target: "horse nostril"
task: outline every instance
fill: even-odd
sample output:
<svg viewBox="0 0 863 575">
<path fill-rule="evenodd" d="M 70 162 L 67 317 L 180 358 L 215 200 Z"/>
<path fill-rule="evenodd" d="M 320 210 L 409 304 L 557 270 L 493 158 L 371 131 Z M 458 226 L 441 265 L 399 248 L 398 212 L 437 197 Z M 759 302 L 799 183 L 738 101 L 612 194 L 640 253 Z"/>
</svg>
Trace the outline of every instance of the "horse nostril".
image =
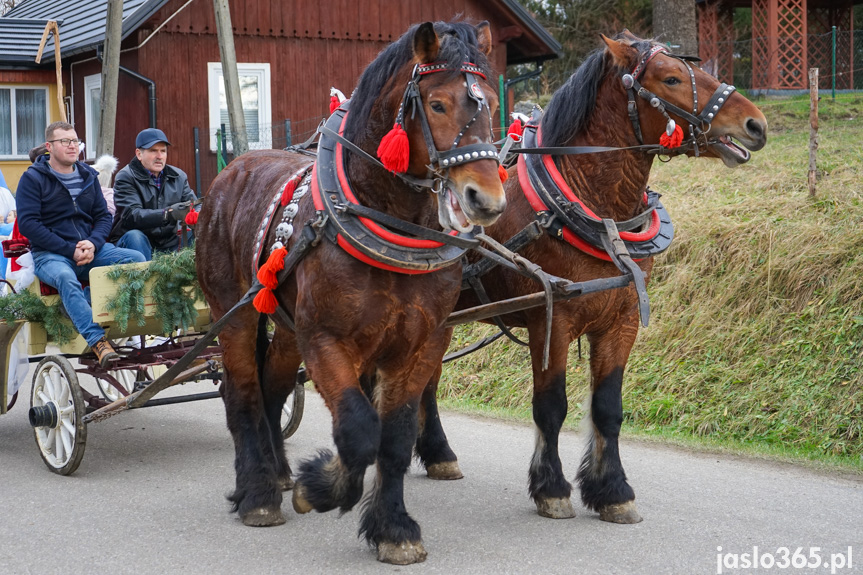
<svg viewBox="0 0 863 575">
<path fill-rule="evenodd" d="M 748 132 L 751 136 L 756 138 L 761 139 L 765 137 L 765 128 L 760 121 L 753 118 L 749 118 L 746 123 L 745 126 Z"/>
</svg>

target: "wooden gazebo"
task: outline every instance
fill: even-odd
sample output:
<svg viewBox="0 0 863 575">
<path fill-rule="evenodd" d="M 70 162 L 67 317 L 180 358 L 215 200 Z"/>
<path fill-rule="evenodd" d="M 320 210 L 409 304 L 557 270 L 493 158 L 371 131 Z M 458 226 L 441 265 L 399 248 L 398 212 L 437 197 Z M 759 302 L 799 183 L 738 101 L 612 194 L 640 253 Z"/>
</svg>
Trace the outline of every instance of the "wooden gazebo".
<svg viewBox="0 0 863 575">
<path fill-rule="evenodd" d="M 821 68 L 819 84 L 822 89 L 832 86 L 833 39 L 830 33 L 834 25 L 841 33 L 836 36 L 836 89 L 850 89 L 854 87 L 853 68 L 853 7 L 862 0 L 698 0 L 699 55 L 713 73 L 720 78 L 733 78 L 734 46 L 733 8 L 752 8 L 752 84 L 749 88 L 763 90 L 791 90 L 808 88 L 808 69 L 814 67 Z"/>
</svg>

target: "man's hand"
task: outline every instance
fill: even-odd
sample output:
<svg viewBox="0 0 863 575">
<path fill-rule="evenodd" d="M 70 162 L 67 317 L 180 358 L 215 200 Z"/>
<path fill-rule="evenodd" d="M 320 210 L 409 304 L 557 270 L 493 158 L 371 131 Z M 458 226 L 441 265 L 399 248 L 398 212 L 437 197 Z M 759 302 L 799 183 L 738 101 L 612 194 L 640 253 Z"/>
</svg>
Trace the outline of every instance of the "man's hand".
<svg viewBox="0 0 863 575">
<path fill-rule="evenodd" d="M 166 210 L 165 217 L 170 222 L 176 222 L 183 221 L 185 217 L 189 212 L 191 208 L 191 202 L 181 202 L 170 205 Z"/>
<path fill-rule="evenodd" d="M 76 262 L 78 266 L 82 266 L 92 262 L 95 256 L 95 247 L 93 243 L 88 240 L 82 240 L 77 243 L 73 258 Z"/>
</svg>

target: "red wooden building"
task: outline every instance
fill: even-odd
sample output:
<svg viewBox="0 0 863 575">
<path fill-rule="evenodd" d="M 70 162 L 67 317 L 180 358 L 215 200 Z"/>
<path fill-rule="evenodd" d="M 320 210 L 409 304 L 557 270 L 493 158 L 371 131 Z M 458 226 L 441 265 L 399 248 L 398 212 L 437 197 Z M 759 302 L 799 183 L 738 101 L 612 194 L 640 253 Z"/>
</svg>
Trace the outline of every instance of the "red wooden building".
<svg viewBox="0 0 863 575">
<path fill-rule="evenodd" d="M 745 87 L 760 90 L 785 90 L 808 89 L 808 68 L 819 67 L 819 88 L 830 88 L 833 82 L 833 47 L 832 28 L 836 26 L 836 89 L 850 89 L 854 87 L 854 5 L 863 3 L 863 0 L 698 0 L 699 55 L 719 78 L 733 78 L 734 50 L 734 36 L 733 11 L 737 8 L 751 8 L 752 20 L 751 60 L 752 64 L 751 86 Z"/>
<path fill-rule="evenodd" d="M 496 43 L 491 64 L 503 75 L 507 65 L 538 62 L 559 56 L 561 46 L 514 0 L 247 0 L 231 2 L 231 14 L 244 109 L 251 148 L 283 148 L 287 139 L 286 119 L 294 144 L 311 133 L 328 110 L 330 86 L 334 86 L 349 95 L 364 67 L 390 42 L 398 38 L 411 24 L 429 20 L 449 20 L 458 16 L 475 21 L 489 20 Z M 115 150 L 122 166 L 133 157 L 135 134 L 152 124 L 164 130 L 173 143 L 168 160 L 188 173 L 193 186 L 197 178 L 203 193 L 216 175 L 216 131 L 227 118 L 212 0 L 125 0 Z M 26 0 L 0 20 L 0 29 L 18 30 L 22 35 L 9 50 L 0 42 L 0 93 L 6 86 L 44 86 L 48 121 L 54 121 L 47 84 L 53 81 L 53 41 L 49 41 L 41 67 L 32 60 L 46 19 L 59 20 L 64 88 L 69 115 L 93 155 L 98 128 L 101 63 L 99 57 L 104 35 L 107 0 Z M 196 169 L 194 129 L 200 134 L 200 168 Z M 4 156 L 0 147 L 0 161 L 20 159 L 20 149 Z"/>
</svg>

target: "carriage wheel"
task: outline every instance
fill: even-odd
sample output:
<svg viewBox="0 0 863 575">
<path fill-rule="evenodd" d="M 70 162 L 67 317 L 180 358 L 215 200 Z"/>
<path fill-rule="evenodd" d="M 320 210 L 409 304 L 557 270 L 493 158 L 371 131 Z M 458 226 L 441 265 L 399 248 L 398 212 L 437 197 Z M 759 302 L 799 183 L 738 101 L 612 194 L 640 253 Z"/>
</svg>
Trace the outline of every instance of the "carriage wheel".
<svg viewBox="0 0 863 575">
<path fill-rule="evenodd" d="M 281 419 L 281 427 L 283 439 L 287 439 L 295 433 L 299 426 L 303 417 L 304 405 L 304 385 L 298 382 L 293 391 L 287 398 L 282 410 Z"/>
<path fill-rule="evenodd" d="M 61 356 L 51 355 L 41 360 L 35 370 L 31 394 L 30 423 L 34 427 L 35 438 L 42 458 L 49 470 L 62 475 L 69 475 L 77 469 L 84 455 L 87 431 L 83 419 L 85 412 L 85 401 L 76 373 L 68 360 Z"/>
<path fill-rule="evenodd" d="M 122 397 L 126 397 L 132 393 L 136 379 L 134 373 L 130 370 L 114 370 L 109 373 L 123 389 L 122 393 L 109 381 L 99 377 L 95 377 L 97 384 L 102 395 L 109 403 L 117 400 Z"/>
</svg>

